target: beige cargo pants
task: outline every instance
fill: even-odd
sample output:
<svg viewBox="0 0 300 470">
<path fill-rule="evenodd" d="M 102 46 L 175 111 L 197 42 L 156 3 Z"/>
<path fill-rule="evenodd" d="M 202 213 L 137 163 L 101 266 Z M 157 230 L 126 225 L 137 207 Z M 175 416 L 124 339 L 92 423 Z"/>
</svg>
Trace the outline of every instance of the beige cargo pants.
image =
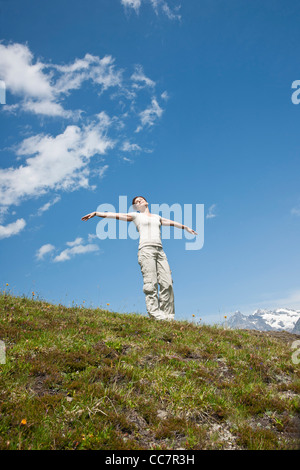
<svg viewBox="0 0 300 470">
<path fill-rule="evenodd" d="M 174 305 L 173 283 L 172 276 L 168 261 L 162 247 L 149 245 L 143 247 L 138 250 L 138 260 L 143 277 L 143 291 L 145 295 L 146 306 L 149 316 L 158 320 L 170 320 L 174 319 L 175 312 Z M 158 297 L 158 283 L 160 288 Z"/>
</svg>

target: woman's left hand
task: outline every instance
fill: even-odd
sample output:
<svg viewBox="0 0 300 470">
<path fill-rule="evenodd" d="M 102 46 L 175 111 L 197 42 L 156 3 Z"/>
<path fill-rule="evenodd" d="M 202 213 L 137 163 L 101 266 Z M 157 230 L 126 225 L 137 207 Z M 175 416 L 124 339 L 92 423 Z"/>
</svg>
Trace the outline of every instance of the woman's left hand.
<svg viewBox="0 0 300 470">
<path fill-rule="evenodd" d="M 192 229 L 188 227 L 185 227 L 186 230 L 190 233 L 196 235 L 197 235 L 199 234 Z"/>
</svg>

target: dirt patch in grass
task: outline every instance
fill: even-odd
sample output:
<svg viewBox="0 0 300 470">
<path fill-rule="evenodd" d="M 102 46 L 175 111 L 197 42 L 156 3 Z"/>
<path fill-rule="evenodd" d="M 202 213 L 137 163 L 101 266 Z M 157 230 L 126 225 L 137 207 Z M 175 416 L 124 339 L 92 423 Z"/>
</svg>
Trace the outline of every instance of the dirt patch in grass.
<svg viewBox="0 0 300 470">
<path fill-rule="evenodd" d="M 289 344 L 296 340 L 300 340 L 300 335 L 287 332 L 288 331 L 266 331 L 266 332 L 255 330 L 244 330 L 249 332 L 253 336 L 259 337 L 263 339 L 267 338 L 276 339 L 286 344 Z"/>
<path fill-rule="evenodd" d="M 38 373 L 35 375 L 27 386 L 27 389 L 34 395 L 40 397 L 46 395 L 55 395 L 62 392 L 60 388 L 61 381 L 58 375 L 49 374 L 45 373 Z"/>
</svg>

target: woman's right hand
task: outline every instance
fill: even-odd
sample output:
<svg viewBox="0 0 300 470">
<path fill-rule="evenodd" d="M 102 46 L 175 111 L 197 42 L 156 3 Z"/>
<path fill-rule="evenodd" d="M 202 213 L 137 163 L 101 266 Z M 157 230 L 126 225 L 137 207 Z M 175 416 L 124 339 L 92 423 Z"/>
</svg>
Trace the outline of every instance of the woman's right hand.
<svg viewBox="0 0 300 470">
<path fill-rule="evenodd" d="M 86 215 L 81 218 L 81 220 L 85 221 L 90 219 L 91 218 L 95 217 L 96 216 L 96 212 L 92 212 L 92 213 Z"/>
</svg>

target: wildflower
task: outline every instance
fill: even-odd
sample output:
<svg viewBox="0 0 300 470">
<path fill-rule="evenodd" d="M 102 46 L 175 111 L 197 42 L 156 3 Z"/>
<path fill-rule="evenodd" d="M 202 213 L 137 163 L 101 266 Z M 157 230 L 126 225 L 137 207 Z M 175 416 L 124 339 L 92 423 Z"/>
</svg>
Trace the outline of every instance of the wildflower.
<svg viewBox="0 0 300 470">
<path fill-rule="evenodd" d="M 192 317 L 195 317 L 195 314 L 192 314 Z"/>
<path fill-rule="evenodd" d="M 224 318 L 226 319 L 227 317 L 225 314 Z"/>
<path fill-rule="evenodd" d="M 23 419 L 22 420 L 20 424 L 22 425 L 26 425 L 27 424 L 27 420 L 25 418 Z"/>
<path fill-rule="evenodd" d="M 111 304 L 107 303 L 106 305 L 109 306 Z"/>
<path fill-rule="evenodd" d="M 6 283 L 6 287 L 7 286 L 10 284 Z"/>
</svg>

